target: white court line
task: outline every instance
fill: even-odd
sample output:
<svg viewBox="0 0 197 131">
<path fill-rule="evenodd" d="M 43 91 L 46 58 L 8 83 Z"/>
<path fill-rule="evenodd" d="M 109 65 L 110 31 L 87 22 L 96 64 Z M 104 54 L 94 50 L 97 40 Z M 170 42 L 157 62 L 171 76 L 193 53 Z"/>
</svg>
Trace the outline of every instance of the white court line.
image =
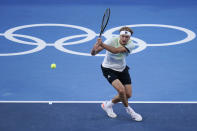
<svg viewBox="0 0 197 131">
<path fill-rule="evenodd" d="M 104 101 L 0 101 L 0 103 L 50 103 L 48 104 L 57 103 L 101 103 Z M 183 104 L 197 104 L 197 101 L 129 101 L 129 103 L 159 103 L 157 104 L 162 103 L 160 104 L 165 103 L 167 103 L 172 104 L 170 103 L 175 104 L 180 104 L 178 103 Z"/>
</svg>

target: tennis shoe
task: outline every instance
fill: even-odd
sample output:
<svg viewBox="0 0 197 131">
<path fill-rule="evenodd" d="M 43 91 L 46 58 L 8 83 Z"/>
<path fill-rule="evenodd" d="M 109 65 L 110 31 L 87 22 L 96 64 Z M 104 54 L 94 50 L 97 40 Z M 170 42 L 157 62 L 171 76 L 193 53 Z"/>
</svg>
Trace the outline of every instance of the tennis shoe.
<svg viewBox="0 0 197 131">
<path fill-rule="evenodd" d="M 132 110 L 126 109 L 127 113 L 131 116 L 133 120 L 138 121 L 142 121 L 142 116 L 134 111 Z"/>
<path fill-rule="evenodd" d="M 107 100 L 105 103 L 104 101 L 101 105 L 102 109 L 106 112 L 108 116 L 112 118 L 116 118 L 117 116 L 113 111 L 112 106 L 107 106 Z"/>
</svg>

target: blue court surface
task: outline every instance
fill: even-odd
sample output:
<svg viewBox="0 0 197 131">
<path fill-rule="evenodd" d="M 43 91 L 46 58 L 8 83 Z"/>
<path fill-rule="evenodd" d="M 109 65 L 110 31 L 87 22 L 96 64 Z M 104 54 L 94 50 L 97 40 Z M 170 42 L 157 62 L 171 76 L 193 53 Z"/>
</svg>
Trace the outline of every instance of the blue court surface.
<svg viewBox="0 0 197 131">
<path fill-rule="evenodd" d="M 197 80 L 197 41 L 196 37 L 197 29 L 196 23 L 197 19 L 197 1 L 193 0 L 100 0 L 6 0 L 0 0 L 0 12 L 1 16 L 0 23 L 0 94 L 0 131 L 66 131 L 85 131 L 110 130 L 114 131 L 118 130 L 153 131 L 197 131 L 197 90 L 196 86 Z M 90 51 L 98 36 L 100 31 L 100 26 L 103 14 L 106 8 L 111 8 L 111 17 L 102 38 L 105 42 L 107 38 L 118 35 L 118 29 L 123 26 L 127 26 L 132 28 L 134 32 L 132 39 L 136 46 L 133 52 L 127 59 L 127 64 L 130 68 L 133 88 L 133 94 L 129 102 L 132 107 L 143 116 L 144 120 L 141 122 L 134 122 L 129 117 L 121 104 L 114 105 L 114 110 L 119 116 L 115 119 L 109 119 L 100 107 L 100 102 L 112 99 L 117 93 L 106 80 L 102 75 L 100 67 L 103 60 L 105 51 L 96 56 L 90 56 Z M 51 69 L 50 65 L 56 63 L 57 69 Z"/>
</svg>

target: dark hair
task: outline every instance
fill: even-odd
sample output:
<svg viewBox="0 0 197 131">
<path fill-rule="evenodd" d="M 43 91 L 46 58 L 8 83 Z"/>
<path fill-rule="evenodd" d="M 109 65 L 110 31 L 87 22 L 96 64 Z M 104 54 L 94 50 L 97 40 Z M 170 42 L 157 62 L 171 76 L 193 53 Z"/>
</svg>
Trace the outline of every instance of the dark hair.
<svg viewBox="0 0 197 131">
<path fill-rule="evenodd" d="M 119 32 L 124 31 L 129 31 L 131 34 L 132 36 L 133 32 L 132 29 L 128 27 L 125 26 L 125 27 L 120 28 Z"/>
</svg>

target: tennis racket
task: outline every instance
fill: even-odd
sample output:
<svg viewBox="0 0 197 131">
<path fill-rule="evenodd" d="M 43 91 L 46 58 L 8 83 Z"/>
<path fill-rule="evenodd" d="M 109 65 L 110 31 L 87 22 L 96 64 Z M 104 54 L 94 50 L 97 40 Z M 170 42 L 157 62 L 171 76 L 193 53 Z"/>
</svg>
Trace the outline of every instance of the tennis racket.
<svg viewBox="0 0 197 131">
<path fill-rule="evenodd" d="M 99 37 L 101 37 L 108 23 L 110 16 L 110 8 L 107 8 L 105 11 L 104 15 L 103 16 L 101 26 L 100 33 Z"/>
</svg>

